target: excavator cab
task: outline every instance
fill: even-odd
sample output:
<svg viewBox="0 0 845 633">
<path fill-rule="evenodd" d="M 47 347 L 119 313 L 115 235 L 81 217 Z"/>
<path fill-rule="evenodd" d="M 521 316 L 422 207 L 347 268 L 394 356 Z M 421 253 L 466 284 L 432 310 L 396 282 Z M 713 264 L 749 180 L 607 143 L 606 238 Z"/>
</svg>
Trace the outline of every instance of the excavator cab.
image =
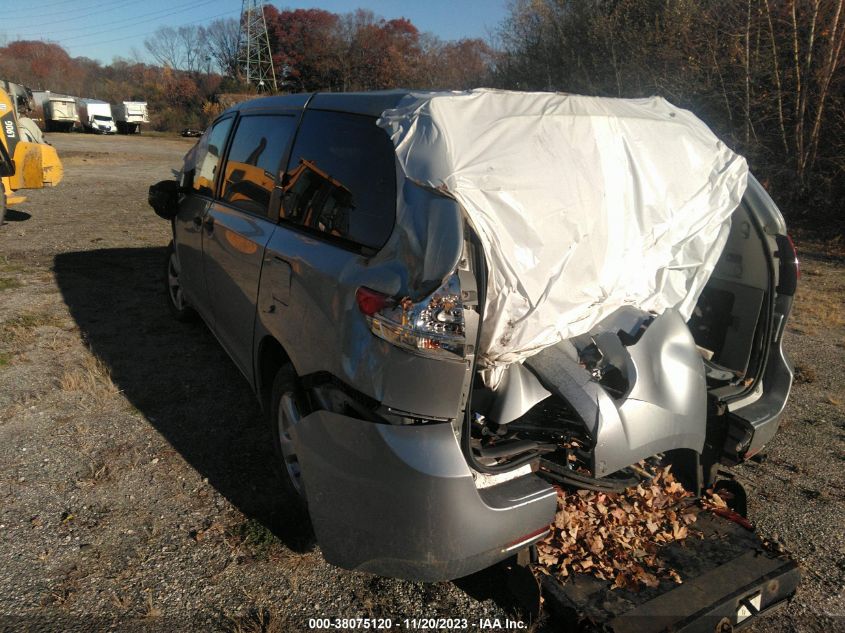
<svg viewBox="0 0 845 633">
<path fill-rule="evenodd" d="M 55 148 L 45 143 L 38 143 L 22 140 L 14 105 L 8 93 L 0 87 L 0 155 L 0 224 L 2 224 L 7 207 L 23 202 L 27 199 L 16 192 L 21 189 L 32 189 L 58 185 L 63 176 L 63 168 Z"/>
</svg>

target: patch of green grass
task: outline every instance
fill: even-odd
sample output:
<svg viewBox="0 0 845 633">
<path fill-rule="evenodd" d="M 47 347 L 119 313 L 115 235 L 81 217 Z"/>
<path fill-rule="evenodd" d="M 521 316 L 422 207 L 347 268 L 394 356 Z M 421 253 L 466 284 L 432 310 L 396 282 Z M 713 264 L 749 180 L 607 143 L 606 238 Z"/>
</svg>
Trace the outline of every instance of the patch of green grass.
<svg viewBox="0 0 845 633">
<path fill-rule="evenodd" d="M 26 269 L 22 264 L 10 262 L 6 257 L 0 257 L 0 272 L 5 273 L 17 273 L 22 272 Z"/>
<path fill-rule="evenodd" d="M 9 365 L 11 361 L 11 355 L 4 353 L 0 352 L 0 369 Z"/>
<path fill-rule="evenodd" d="M 31 312 L 14 317 L 4 322 L 3 326 L 31 329 L 43 326 L 61 327 L 63 324 L 63 320 L 47 312 Z"/>
<path fill-rule="evenodd" d="M 250 518 L 240 525 L 239 533 L 242 543 L 250 552 L 254 556 L 260 557 L 267 554 L 270 549 L 275 545 L 279 543 L 278 539 L 269 528 L 256 519 Z"/>
<path fill-rule="evenodd" d="M 0 277 L 0 291 L 14 289 L 21 287 L 23 284 L 19 280 L 14 278 Z"/>
<path fill-rule="evenodd" d="M 19 315 L 0 323 L 0 342 L 25 341 L 34 338 L 34 330 L 39 327 L 44 326 L 63 327 L 63 320 L 47 312 L 32 312 Z"/>
</svg>

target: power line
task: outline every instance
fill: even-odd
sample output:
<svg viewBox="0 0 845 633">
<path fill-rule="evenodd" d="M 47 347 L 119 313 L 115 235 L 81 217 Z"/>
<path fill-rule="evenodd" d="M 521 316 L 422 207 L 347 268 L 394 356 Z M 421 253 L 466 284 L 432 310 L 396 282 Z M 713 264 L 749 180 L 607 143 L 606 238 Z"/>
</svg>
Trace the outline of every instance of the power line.
<svg viewBox="0 0 845 633">
<path fill-rule="evenodd" d="M 98 27 L 106 26 L 129 22 L 137 23 L 137 19 L 150 16 L 165 17 L 172 14 L 172 7 L 165 9 L 161 9 L 144 14 L 123 18 L 109 22 L 97 23 Z M 88 29 L 90 26 L 76 27 L 60 31 L 32 33 L 33 36 L 39 36 L 41 40 L 46 36 L 54 35 L 68 31 L 76 31 Z M 128 3 L 136 4 L 138 0 L 127 0 Z M 200 5 L 186 7 L 184 10 L 190 9 Z M 20 38 L 20 33 L 15 35 Z M 210 3 L 216 0 L 209 0 Z M 71 36 L 74 37 L 83 37 L 81 36 Z M 31 34 L 24 34 L 28 36 Z"/>
<path fill-rule="evenodd" d="M 154 34 L 156 31 L 154 30 L 138 34 L 125 36 L 118 38 L 90 43 L 72 44 L 69 48 L 87 48 L 94 47 L 117 42 L 124 42 L 129 38 L 143 37 Z M 196 24 L 239 13 L 237 10 L 230 10 L 230 11 L 185 23 L 179 24 L 175 28 Z M 57 42 L 61 45 L 63 42 Z"/>
<path fill-rule="evenodd" d="M 75 0 L 59 0 L 59 1 L 48 3 L 38 5 L 39 10 L 41 10 L 55 6 L 62 5 L 66 5 L 66 4 L 75 2 Z"/>
<path fill-rule="evenodd" d="M 65 38 L 61 38 L 60 43 L 72 40 L 84 39 L 91 36 L 101 35 L 107 33 L 140 24 L 154 22 L 162 18 L 166 17 L 194 9 L 218 1 L 216 0 L 206 0 L 200 3 L 148 19 L 145 20 L 135 21 L 134 24 L 115 28 L 117 29 L 107 29 L 86 34 L 73 36 Z M 124 38 L 118 38 L 118 42 L 121 39 L 126 39 Z"/>
<path fill-rule="evenodd" d="M 81 14 L 71 13 L 72 17 L 68 17 L 50 22 L 44 22 L 40 21 L 36 24 L 28 24 L 15 27 L 6 27 L 13 31 L 16 28 L 20 28 L 29 29 L 38 26 L 46 26 L 54 24 L 62 24 L 71 21 L 86 18 L 101 12 L 99 11 L 93 11 L 89 13 Z M 112 2 L 105 2 L 100 4 L 84 7 L 87 9 L 94 9 L 100 7 L 108 6 L 109 8 L 114 9 L 130 4 L 136 4 L 136 0 L 125 0 L 116 4 Z"/>
</svg>

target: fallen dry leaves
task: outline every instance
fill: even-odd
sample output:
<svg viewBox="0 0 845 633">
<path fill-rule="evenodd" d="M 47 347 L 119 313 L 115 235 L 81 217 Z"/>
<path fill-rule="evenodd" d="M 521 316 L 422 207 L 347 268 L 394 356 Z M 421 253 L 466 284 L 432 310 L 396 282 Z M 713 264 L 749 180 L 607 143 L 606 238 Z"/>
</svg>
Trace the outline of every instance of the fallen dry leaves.
<svg viewBox="0 0 845 633">
<path fill-rule="evenodd" d="M 683 503 L 691 496 L 673 476 L 669 467 L 664 467 L 651 479 L 621 493 L 594 492 L 582 490 L 569 494 L 561 493 L 558 498 L 558 510 L 549 536 L 538 545 L 538 569 L 543 573 L 563 579 L 574 573 L 586 573 L 604 581 L 613 581 L 612 587 L 638 591 L 640 586 L 657 587 L 661 578 L 669 578 L 678 583 L 683 582 L 678 572 L 665 566 L 658 557 L 659 548 L 669 543 L 685 539 L 689 534 L 688 526 L 695 521 L 700 507 Z"/>
</svg>

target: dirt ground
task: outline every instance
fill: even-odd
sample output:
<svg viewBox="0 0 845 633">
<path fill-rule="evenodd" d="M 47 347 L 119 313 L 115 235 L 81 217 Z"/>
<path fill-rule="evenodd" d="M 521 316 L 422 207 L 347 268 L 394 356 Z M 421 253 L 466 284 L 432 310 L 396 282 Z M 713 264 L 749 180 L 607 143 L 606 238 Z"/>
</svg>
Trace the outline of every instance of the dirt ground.
<svg viewBox="0 0 845 633">
<path fill-rule="evenodd" d="M 502 582 L 491 571 L 450 583 L 410 583 L 332 568 L 311 545 L 309 526 L 289 521 L 279 483 L 273 473 L 270 440 L 249 387 L 204 325 L 175 323 L 167 313 L 162 277 L 169 226 L 146 206 L 147 186 L 170 175 L 191 143 L 182 139 L 52 134 L 67 173 L 56 189 L 29 192 L 30 200 L 13 210 L 0 230 L 0 620 L 1 630 L 118 630 L 307 631 L 309 617 L 460 617 L 469 619 L 521 617 Z M 802 252 L 804 273 L 798 302 L 785 344 L 800 371 L 784 422 L 765 459 L 734 469 L 750 496 L 750 517 L 762 533 L 782 541 L 801 563 L 804 582 L 793 602 L 757 625 L 754 631 L 845 631 L 845 259 L 810 249 Z M 554 631 L 554 622 L 546 621 L 533 628 Z"/>
</svg>

